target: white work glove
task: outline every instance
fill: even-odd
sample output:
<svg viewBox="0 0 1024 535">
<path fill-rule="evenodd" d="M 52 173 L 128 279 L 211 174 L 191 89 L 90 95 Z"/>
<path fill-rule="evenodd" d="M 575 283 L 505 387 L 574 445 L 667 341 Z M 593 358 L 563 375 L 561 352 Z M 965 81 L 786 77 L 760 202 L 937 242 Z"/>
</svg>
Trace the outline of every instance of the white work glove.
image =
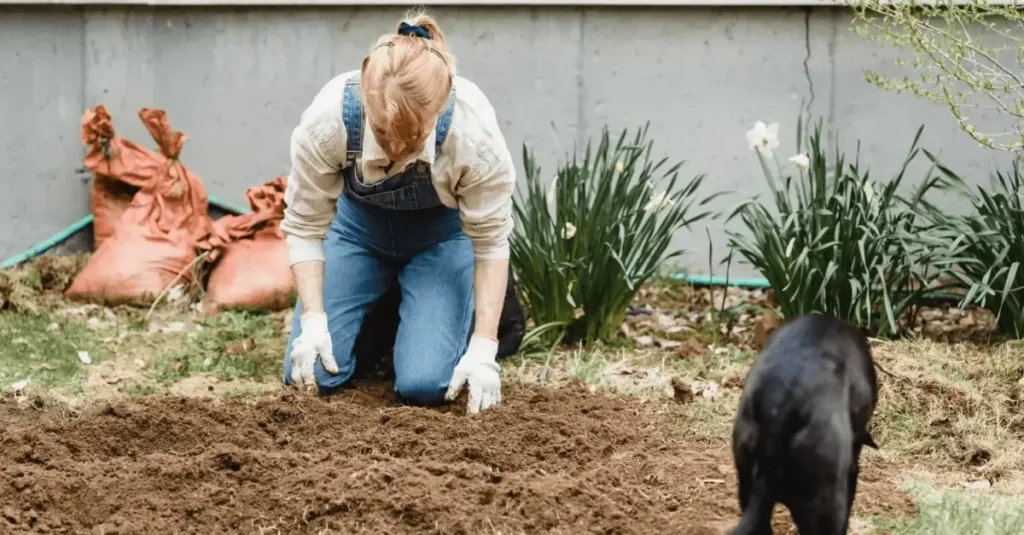
<svg viewBox="0 0 1024 535">
<path fill-rule="evenodd" d="M 467 412 L 473 414 L 501 402 L 501 393 L 500 368 L 496 361 L 498 345 L 497 341 L 485 337 L 473 335 L 465 353 L 455 368 L 451 382 L 445 397 L 449 401 L 454 400 L 468 382 L 469 388 L 469 398 L 467 406 Z"/>
<path fill-rule="evenodd" d="M 332 342 L 327 325 L 327 318 L 324 312 L 302 314 L 300 319 L 301 325 L 301 335 L 294 341 L 291 356 L 291 372 L 292 382 L 297 386 L 311 387 L 316 385 L 314 370 L 316 359 L 320 359 L 326 371 L 332 374 L 339 374 L 339 368 L 334 356 Z"/>
</svg>

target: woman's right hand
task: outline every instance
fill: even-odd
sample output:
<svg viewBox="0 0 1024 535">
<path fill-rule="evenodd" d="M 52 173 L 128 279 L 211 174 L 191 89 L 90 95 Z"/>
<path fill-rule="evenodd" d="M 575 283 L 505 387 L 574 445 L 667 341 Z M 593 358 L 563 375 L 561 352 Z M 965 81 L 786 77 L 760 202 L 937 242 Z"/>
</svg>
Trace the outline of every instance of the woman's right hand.
<svg viewBox="0 0 1024 535">
<path fill-rule="evenodd" d="M 314 371 L 316 359 L 319 358 L 325 369 L 328 373 L 335 374 L 339 373 L 339 368 L 334 356 L 332 342 L 327 325 L 327 315 L 322 312 L 307 312 L 300 317 L 301 333 L 294 341 L 291 356 L 292 369 L 291 374 L 293 385 L 311 387 L 317 384 Z"/>
</svg>

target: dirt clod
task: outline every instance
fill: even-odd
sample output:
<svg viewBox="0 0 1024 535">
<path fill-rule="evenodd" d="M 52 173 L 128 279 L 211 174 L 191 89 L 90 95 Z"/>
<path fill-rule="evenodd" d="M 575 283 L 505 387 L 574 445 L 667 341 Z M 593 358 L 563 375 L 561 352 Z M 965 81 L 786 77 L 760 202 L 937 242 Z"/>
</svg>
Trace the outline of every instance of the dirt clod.
<svg viewBox="0 0 1024 535">
<path fill-rule="evenodd" d="M 695 401 L 695 395 L 691 386 L 681 379 L 677 377 L 673 377 L 670 384 L 673 390 L 673 397 L 676 402 L 681 403 L 689 403 Z"/>
<path fill-rule="evenodd" d="M 3 508 L 2 514 L 4 519 L 9 522 L 13 524 L 17 524 L 20 522 L 21 516 L 18 511 L 13 508 L 8 506 Z"/>
</svg>

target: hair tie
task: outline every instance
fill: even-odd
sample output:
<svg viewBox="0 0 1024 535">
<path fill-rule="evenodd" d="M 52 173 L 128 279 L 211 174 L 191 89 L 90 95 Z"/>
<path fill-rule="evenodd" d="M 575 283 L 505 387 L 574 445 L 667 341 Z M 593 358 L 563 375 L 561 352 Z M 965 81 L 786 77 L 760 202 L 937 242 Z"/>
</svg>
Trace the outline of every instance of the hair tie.
<svg viewBox="0 0 1024 535">
<path fill-rule="evenodd" d="M 411 25 L 403 21 L 400 24 L 397 33 L 400 35 L 414 36 L 429 40 L 433 40 L 431 34 L 425 29 L 417 25 Z"/>
</svg>

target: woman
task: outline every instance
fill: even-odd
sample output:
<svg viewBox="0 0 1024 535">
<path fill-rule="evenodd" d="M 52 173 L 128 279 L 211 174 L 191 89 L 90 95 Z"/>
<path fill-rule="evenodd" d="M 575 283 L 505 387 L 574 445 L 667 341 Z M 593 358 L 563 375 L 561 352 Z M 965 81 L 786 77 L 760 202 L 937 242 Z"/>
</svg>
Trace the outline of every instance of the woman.
<svg viewBox="0 0 1024 535">
<path fill-rule="evenodd" d="M 331 393 L 346 383 L 354 372 L 353 344 L 369 309 L 397 281 L 401 289 L 400 322 L 394 348 L 395 391 L 403 401 L 427 406 L 454 399 L 468 383 L 470 414 L 501 402 L 497 331 L 508 277 L 508 237 L 512 229 L 511 198 L 515 180 L 514 166 L 491 104 L 475 84 L 455 75 L 455 62 L 434 19 L 420 12 L 401 22 L 396 32 L 381 36 L 358 71 L 341 74 L 326 84 L 303 113 L 290 141 L 292 168 L 286 192 L 287 206 L 281 228 L 288 241 L 289 257 L 300 298 L 284 363 L 284 383 L 317 386 L 321 394 Z"/>
</svg>

